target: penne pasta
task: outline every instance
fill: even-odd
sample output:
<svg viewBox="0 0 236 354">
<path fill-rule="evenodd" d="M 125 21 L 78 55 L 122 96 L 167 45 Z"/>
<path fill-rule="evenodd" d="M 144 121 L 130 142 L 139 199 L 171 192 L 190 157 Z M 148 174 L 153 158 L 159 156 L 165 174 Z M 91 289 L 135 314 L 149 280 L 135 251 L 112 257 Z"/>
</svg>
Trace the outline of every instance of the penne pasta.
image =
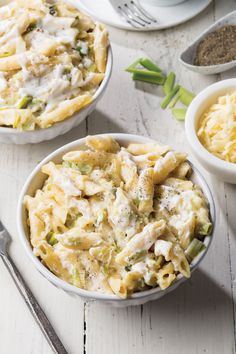
<svg viewBox="0 0 236 354">
<path fill-rule="evenodd" d="M 158 144 L 150 144 L 145 148 L 144 144 L 130 144 L 130 152 L 110 136 L 87 136 L 81 150 L 67 152 L 60 163 L 49 162 L 42 167 L 42 172 L 46 177 L 44 184 L 33 196 L 26 196 L 24 202 L 28 214 L 29 236 L 34 252 L 54 274 L 71 284 L 82 289 L 112 294 L 124 299 L 136 292 L 158 287 L 165 289 L 169 287 L 179 275 L 189 279 L 191 274 L 190 269 L 191 262 L 204 248 L 203 238 L 210 233 L 212 226 L 207 202 L 201 190 L 189 179 L 189 165 L 185 163 L 186 155 L 167 149 L 155 162 L 155 167 L 159 160 L 164 161 L 157 169 L 149 165 L 149 154 L 157 155 Z M 144 159 L 142 164 L 134 158 L 140 156 Z M 154 177 L 158 175 L 159 180 L 157 185 Z M 152 154 L 151 147 L 155 150 Z"/>
<path fill-rule="evenodd" d="M 45 129 L 70 117 L 92 102 L 94 95 L 105 76 L 109 41 L 107 31 L 103 25 L 96 23 L 67 2 L 57 0 L 51 3 L 46 0 L 13 0 L 10 4 L 0 8 L 0 16 L 2 23 L 0 31 L 0 86 L 1 94 L 0 111 L 6 107 L 22 110 L 26 109 L 31 112 L 31 122 L 26 124 L 22 123 L 25 113 L 19 113 L 20 119 L 13 119 L 13 112 L 9 118 L 0 119 L 0 126 L 6 126 L 21 130 Z"/>
</svg>

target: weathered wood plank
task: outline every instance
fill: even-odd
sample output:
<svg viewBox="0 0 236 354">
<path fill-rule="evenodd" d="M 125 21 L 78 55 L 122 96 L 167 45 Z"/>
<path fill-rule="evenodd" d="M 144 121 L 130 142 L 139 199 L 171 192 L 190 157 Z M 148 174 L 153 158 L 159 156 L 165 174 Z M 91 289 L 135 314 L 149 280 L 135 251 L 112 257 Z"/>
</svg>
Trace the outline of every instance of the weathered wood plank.
<svg viewBox="0 0 236 354">
<path fill-rule="evenodd" d="M 134 33 L 111 29 L 111 37 L 114 53 L 114 68 L 111 81 L 107 91 L 95 112 L 80 126 L 64 136 L 38 145 L 18 146 L 1 145 L 0 166 L 0 216 L 14 238 L 10 252 L 70 353 L 84 354 L 84 314 L 86 322 L 86 354 L 117 354 L 123 352 L 129 354 L 157 353 L 166 354 L 193 354 L 197 353 L 220 354 L 235 353 L 235 313 L 234 309 L 236 264 L 235 257 L 236 248 L 235 237 L 236 230 L 235 217 L 235 204 L 236 190 L 233 186 L 225 185 L 204 173 L 212 188 L 217 205 L 217 233 L 209 253 L 199 269 L 190 280 L 173 293 L 156 302 L 133 308 L 116 309 L 89 302 L 85 307 L 82 301 L 70 297 L 55 288 L 38 274 L 26 257 L 17 237 L 15 221 L 16 200 L 25 179 L 36 163 L 53 150 L 62 145 L 85 135 L 108 132 L 124 132 L 150 136 L 164 143 L 171 142 L 172 147 L 188 151 L 185 138 L 183 125 L 172 118 L 168 111 L 162 111 L 159 107 L 162 93 L 159 88 L 139 83 L 135 91 L 134 84 L 124 69 L 137 57 L 146 55 L 152 57 L 166 70 L 174 70 L 180 82 L 196 93 L 218 79 L 235 76 L 235 70 L 217 77 L 213 76 L 206 77 L 187 71 L 177 62 L 178 54 L 204 29 L 216 19 L 236 8 L 235 0 L 223 1 L 217 0 L 208 9 L 191 21 L 172 29 L 150 33 Z M 23 348 L 24 354 L 46 354 L 51 353 L 49 348 L 8 275 L 0 262 L 0 279 L 1 283 L 0 300 L 0 328 L 1 352 L 8 354 L 19 353 L 19 348 Z"/>
</svg>

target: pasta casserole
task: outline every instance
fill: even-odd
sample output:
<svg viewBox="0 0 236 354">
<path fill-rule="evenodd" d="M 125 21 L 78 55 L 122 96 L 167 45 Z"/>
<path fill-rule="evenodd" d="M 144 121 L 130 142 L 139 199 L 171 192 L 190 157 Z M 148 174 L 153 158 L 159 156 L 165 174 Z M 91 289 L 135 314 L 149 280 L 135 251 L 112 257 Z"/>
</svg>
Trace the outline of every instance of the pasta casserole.
<svg viewBox="0 0 236 354">
<path fill-rule="evenodd" d="M 83 150 L 71 151 L 65 154 L 61 163 L 50 162 L 42 167 L 42 171 L 47 177 L 42 187 L 32 196 L 25 196 L 24 203 L 27 210 L 30 238 L 34 253 L 57 276 L 69 283 L 86 290 L 115 294 L 124 299 L 133 293 L 156 287 L 164 289 L 170 286 L 179 274 L 190 278 L 190 263 L 204 248 L 203 238 L 210 233 L 212 228 L 207 201 L 199 187 L 190 180 L 191 169 L 185 154 L 173 151 L 169 147 L 153 143 L 140 144 L 132 143 L 123 148 L 111 136 L 88 136 Z"/>
<path fill-rule="evenodd" d="M 33 0 L 16 0 L 0 8 L 0 126 L 16 128 L 22 130 L 31 130 L 48 127 L 69 117 L 91 102 L 96 91 L 104 77 L 107 59 L 108 33 L 102 24 L 95 23 L 88 17 L 66 2 L 59 1 Z"/>
</svg>

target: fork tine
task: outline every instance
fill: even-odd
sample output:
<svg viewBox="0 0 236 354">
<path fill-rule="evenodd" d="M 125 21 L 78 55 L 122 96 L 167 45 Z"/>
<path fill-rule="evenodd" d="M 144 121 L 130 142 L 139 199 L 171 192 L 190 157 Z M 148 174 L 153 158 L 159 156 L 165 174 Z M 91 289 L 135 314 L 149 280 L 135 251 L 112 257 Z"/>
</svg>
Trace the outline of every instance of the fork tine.
<svg viewBox="0 0 236 354">
<path fill-rule="evenodd" d="M 134 8 L 138 11 L 149 20 L 155 23 L 158 21 L 153 17 L 139 4 L 138 0 L 135 2 L 132 0 L 130 2 L 133 7 Z"/>
<path fill-rule="evenodd" d="M 139 12 L 138 14 L 134 7 L 133 6 L 132 10 L 126 2 L 124 5 L 126 7 L 129 12 L 131 16 L 135 16 L 138 19 L 142 21 L 146 24 L 150 25 L 151 23 L 151 22 L 146 20 L 146 17 L 145 19 L 141 17 L 140 18 Z"/>
<path fill-rule="evenodd" d="M 133 17 L 133 16 L 128 13 L 120 6 L 118 6 L 118 9 L 120 13 L 127 23 L 128 22 L 130 24 L 135 28 L 140 28 L 140 26 L 145 27 L 145 24 L 140 22 L 134 18 Z"/>
</svg>

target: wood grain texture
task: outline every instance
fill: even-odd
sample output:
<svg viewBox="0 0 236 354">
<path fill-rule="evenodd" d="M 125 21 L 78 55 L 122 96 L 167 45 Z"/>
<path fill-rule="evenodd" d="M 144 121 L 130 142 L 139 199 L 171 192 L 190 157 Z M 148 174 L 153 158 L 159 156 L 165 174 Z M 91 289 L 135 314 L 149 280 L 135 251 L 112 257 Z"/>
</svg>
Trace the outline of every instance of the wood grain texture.
<svg viewBox="0 0 236 354">
<path fill-rule="evenodd" d="M 170 143 L 174 148 L 188 151 L 183 124 L 174 120 L 168 111 L 161 111 L 160 106 L 162 95 L 160 88 L 151 85 L 139 83 L 135 85 L 123 69 L 139 56 L 149 56 L 167 71 L 174 70 L 180 82 L 196 93 L 215 81 L 235 76 L 236 69 L 221 75 L 205 77 L 188 71 L 180 65 L 177 59 L 180 52 L 203 30 L 219 18 L 229 12 L 236 9 L 236 2 L 232 0 L 225 1 L 216 0 L 202 13 L 192 20 L 175 28 L 151 33 L 133 33 L 110 28 L 110 33 L 114 56 L 114 70 L 106 93 L 96 109 L 85 122 L 71 132 L 52 141 L 36 145 L 20 146 L 0 145 L 0 216 L 14 238 L 11 248 L 11 255 L 61 338 L 69 353 L 76 354 L 144 354 L 201 354 L 235 354 L 235 339 L 236 257 L 236 226 L 235 209 L 236 187 L 218 181 L 200 168 L 206 177 L 213 191 L 217 207 L 217 230 L 213 244 L 206 258 L 190 280 L 181 286 L 174 292 L 155 302 L 132 308 L 117 309 L 94 303 L 84 304 L 82 300 L 72 298 L 55 288 L 39 275 L 26 257 L 18 240 L 15 222 L 15 216 L 17 197 L 27 175 L 42 158 L 59 146 L 88 134 L 111 132 L 125 132 L 149 136 L 163 143 Z M 4 354 L 18 354 L 19 348 L 23 348 L 20 353 L 29 354 L 49 354 L 51 351 L 16 290 L 4 267 L 0 263 L 0 341 L 1 345 L 0 352 Z"/>
</svg>

